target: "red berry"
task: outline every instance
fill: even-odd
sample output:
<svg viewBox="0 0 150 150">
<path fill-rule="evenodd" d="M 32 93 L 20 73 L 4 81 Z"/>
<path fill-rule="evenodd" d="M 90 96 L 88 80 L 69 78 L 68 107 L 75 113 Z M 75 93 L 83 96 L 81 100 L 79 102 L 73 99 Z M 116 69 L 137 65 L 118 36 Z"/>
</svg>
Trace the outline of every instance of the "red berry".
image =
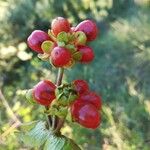
<svg viewBox="0 0 150 150">
<path fill-rule="evenodd" d="M 82 31 L 86 34 L 87 38 L 87 41 L 94 41 L 92 40 L 96 39 L 98 31 L 98 29 L 96 25 L 93 21 L 89 20 L 85 20 L 83 21 L 79 24 L 77 25 L 75 31 Z"/>
<path fill-rule="evenodd" d="M 82 57 L 80 61 L 84 63 L 88 63 L 92 61 L 94 58 L 94 53 L 92 49 L 93 48 L 91 48 L 87 46 L 78 46 L 78 51 L 80 51 L 82 55 Z"/>
<path fill-rule="evenodd" d="M 38 83 L 38 84 L 34 86 L 33 91 L 33 96 L 35 100 L 38 103 L 45 106 L 49 106 L 54 99 L 55 99 L 55 92 L 56 86 L 51 82 L 47 80 L 44 80 Z"/>
<path fill-rule="evenodd" d="M 66 65 L 70 62 L 71 58 L 71 53 L 66 49 L 62 47 L 56 47 L 52 50 L 51 55 L 51 60 L 54 66 L 57 67 L 62 67 Z"/>
<path fill-rule="evenodd" d="M 81 99 L 84 103 L 85 102 L 89 103 L 93 105 L 99 110 L 101 109 L 102 105 L 102 100 L 100 96 L 94 92 L 88 92 L 86 93 L 85 93 L 80 96 L 80 101 Z"/>
<path fill-rule="evenodd" d="M 34 30 L 30 35 L 27 40 L 27 43 L 30 48 L 38 53 L 43 53 L 42 49 L 41 48 L 42 41 L 43 42 L 46 40 L 51 40 L 51 39 L 48 34 L 43 31 L 39 30 Z"/>
<path fill-rule="evenodd" d="M 95 106 L 92 105 L 92 104 L 80 102 L 80 100 L 77 100 L 71 107 L 71 113 L 73 120 L 77 122 L 83 126 L 87 128 L 95 129 L 96 128 L 99 126 L 101 118 L 100 119 L 100 115 L 98 111 Z"/>
<path fill-rule="evenodd" d="M 63 31 L 65 32 L 69 32 L 70 30 L 70 24 L 67 19 L 66 19 L 62 17 L 58 17 L 54 19 L 53 18 L 51 25 L 52 32 L 53 32 L 56 37 L 57 35 L 58 34 Z"/>
<path fill-rule="evenodd" d="M 73 83 L 75 87 L 75 90 L 80 94 L 82 94 L 88 91 L 89 89 L 88 83 L 84 80 L 74 80 Z"/>
</svg>

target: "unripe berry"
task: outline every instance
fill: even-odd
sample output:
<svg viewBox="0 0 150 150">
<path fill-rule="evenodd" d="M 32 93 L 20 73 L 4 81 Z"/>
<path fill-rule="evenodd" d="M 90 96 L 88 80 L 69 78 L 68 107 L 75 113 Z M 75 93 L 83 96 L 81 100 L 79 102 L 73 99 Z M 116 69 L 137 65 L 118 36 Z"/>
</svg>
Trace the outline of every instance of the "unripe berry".
<svg viewBox="0 0 150 150">
<path fill-rule="evenodd" d="M 51 40 L 51 39 L 48 34 L 43 31 L 39 30 L 34 30 L 30 35 L 27 40 L 27 43 L 30 48 L 38 53 L 43 53 L 41 46 L 43 42 L 47 40 Z"/>
<path fill-rule="evenodd" d="M 76 91 L 80 94 L 82 94 L 88 91 L 89 89 L 88 83 L 84 80 L 74 80 L 73 83 L 75 88 L 75 92 Z"/>
<path fill-rule="evenodd" d="M 51 60 L 52 64 L 56 67 L 62 67 L 66 65 L 70 62 L 71 58 L 71 53 L 66 49 L 62 47 L 58 47 L 60 46 L 56 47 L 52 50 L 51 55 Z"/>
<path fill-rule="evenodd" d="M 65 32 L 69 32 L 70 30 L 70 24 L 67 19 L 66 19 L 62 17 L 58 17 L 54 19 L 53 18 L 51 25 L 51 29 L 54 35 L 57 36 L 57 34 L 58 34 L 63 31 Z"/>
<path fill-rule="evenodd" d="M 93 21 L 89 20 L 85 20 L 83 21 L 79 24 L 76 26 L 75 31 L 82 31 L 86 34 L 87 38 L 87 41 L 94 41 L 92 40 L 96 39 L 98 31 L 98 29 L 96 25 Z"/>
<path fill-rule="evenodd" d="M 71 114 L 74 121 L 77 122 L 81 125 L 87 128 L 95 129 L 99 126 L 101 118 L 100 119 L 100 115 L 98 111 L 95 106 L 92 106 L 94 105 L 88 103 L 84 103 L 79 100 L 78 100 L 76 101 L 75 101 L 73 105 L 71 107 Z"/>
<path fill-rule="evenodd" d="M 55 91 L 56 87 L 51 81 L 47 80 L 44 80 L 38 83 L 38 84 L 34 86 L 33 91 L 33 96 L 35 101 L 40 104 L 45 106 L 49 106 L 51 103 L 55 98 Z"/>
<path fill-rule="evenodd" d="M 83 63 L 87 63 L 91 62 L 94 58 L 94 53 L 92 49 L 93 48 L 91 48 L 87 46 L 78 46 L 78 51 L 81 52 L 82 56 L 81 60 L 79 60 Z"/>
<path fill-rule="evenodd" d="M 94 92 L 89 92 L 85 93 L 81 95 L 80 94 L 80 99 L 81 101 L 89 103 L 93 105 L 99 110 L 101 109 L 102 105 L 102 100 L 100 96 Z"/>
</svg>

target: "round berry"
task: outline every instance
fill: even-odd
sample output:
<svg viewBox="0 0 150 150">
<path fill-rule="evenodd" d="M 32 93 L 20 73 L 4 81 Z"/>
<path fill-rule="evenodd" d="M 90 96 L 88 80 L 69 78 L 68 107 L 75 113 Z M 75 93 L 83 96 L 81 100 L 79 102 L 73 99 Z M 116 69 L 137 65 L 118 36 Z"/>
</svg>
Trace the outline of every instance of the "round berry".
<svg viewBox="0 0 150 150">
<path fill-rule="evenodd" d="M 87 128 L 96 129 L 99 125 L 101 120 L 100 115 L 98 111 L 95 106 L 92 106 L 94 105 L 88 103 L 84 103 L 79 100 L 79 101 L 77 100 L 71 107 L 71 114 L 74 121 L 79 123 L 81 125 Z"/>
<path fill-rule="evenodd" d="M 80 94 L 82 94 L 88 91 L 89 89 L 88 83 L 84 80 L 74 80 L 73 83 L 76 91 Z"/>
<path fill-rule="evenodd" d="M 67 19 L 66 19 L 62 17 L 58 17 L 54 19 L 53 19 L 51 24 L 51 28 L 54 35 L 57 36 L 57 34 L 58 34 L 63 31 L 65 32 L 69 32 L 70 30 L 70 24 Z"/>
<path fill-rule="evenodd" d="M 27 43 L 30 48 L 38 53 L 43 53 L 41 46 L 43 42 L 47 40 L 51 40 L 51 39 L 48 34 L 43 31 L 39 30 L 34 30 L 30 35 L 27 40 Z"/>
<path fill-rule="evenodd" d="M 71 53 L 66 49 L 62 47 L 58 47 L 60 46 L 56 47 L 52 50 L 51 55 L 51 60 L 52 64 L 56 67 L 62 67 L 66 65 L 70 62 L 71 58 Z"/>
<path fill-rule="evenodd" d="M 85 20 L 83 21 L 79 24 L 76 26 L 75 31 L 82 31 L 86 34 L 87 38 L 87 41 L 94 41 L 92 40 L 96 39 L 98 31 L 98 29 L 96 25 L 93 21 L 89 20 Z"/>
<path fill-rule="evenodd" d="M 51 103 L 55 98 L 55 91 L 56 87 L 53 83 L 48 80 L 44 80 L 38 83 L 38 84 L 34 86 L 33 91 L 33 96 L 36 102 L 40 104 L 45 106 L 49 106 Z"/>
<path fill-rule="evenodd" d="M 89 103 L 93 105 L 99 110 L 101 109 L 102 105 L 102 100 L 100 96 L 94 92 L 90 92 L 90 91 L 86 93 L 85 93 L 81 95 L 80 94 L 80 99 L 81 101 Z"/>
<path fill-rule="evenodd" d="M 94 58 L 94 53 L 92 49 L 93 48 L 91 48 L 87 46 L 78 46 L 78 51 L 81 52 L 82 56 L 81 60 L 79 60 L 83 63 L 87 63 L 91 62 Z"/>
</svg>

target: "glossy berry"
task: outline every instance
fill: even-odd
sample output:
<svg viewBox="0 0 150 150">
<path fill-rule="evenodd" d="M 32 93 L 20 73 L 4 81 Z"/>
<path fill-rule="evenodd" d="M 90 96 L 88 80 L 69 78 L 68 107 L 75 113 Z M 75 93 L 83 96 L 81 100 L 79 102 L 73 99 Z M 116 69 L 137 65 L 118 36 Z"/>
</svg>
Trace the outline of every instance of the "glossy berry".
<svg viewBox="0 0 150 150">
<path fill-rule="evenodd" d="M 75 102 L 71 107 L 71 114 L 74 121 L 79 123 L 81 125 L 87 128 L 95 129 L 99 126 L 100 122 L 100 115 L 98 111 L 95 106 L 91 105 L 93 104 L 85 103 L 81 103 L 80 100 L 79 101 L 75 101 Z"/>
<path fill-rule="evenodd" d="M 56 86 L 51 82 L 47 80 L 44 80 L 38 83 L 38 84 L 34 86 L 33 91 L 33 96 L 36 102 L 40 104 L 45 106 L 49 106 L 51 103 L 55 98 L 55 92 Z"/>
<path fill-rule="evenodd" d="M 38 53 L 43 53 L 42 49 L 41 48 L 42 41 L 43 42 L 47 40 L 51 40 L 51 39 L 48 34 L 43 31 L 39 30 L 34 30 L 28 38 L 27 41 L 27 43 L 30 48 Z"/>
<path fill-rule="evenodd" d="M 60 46 L 56 47 L 52 50 L 51 55 L 51 60 L 52 64 L 56 67 L 62 67 L 66 65 L 70 62 L 71 58 L 71 53 L 66 49 L 62 47 L 58 47 Z"/>
<path fill-rule="evenodd" d="M 102 105 L 102 100 L 100 96 L 94 92 L 90 92 L 90 91 L 86 93 L 85 93 L 81 95 L 80 94 L 80 99 L 81 101 L 89 103 L 93 105 L 99 110 L 101 109 Z"/>
<path fill-rule="evenodd" d="M 78 51 L 81 52 L 82 56 L 81 60 L 79 60 L 83 63 L 87 63 L 91 62 L 94 58 L 94 53 L 92 49 L 93 48 L 91 48 L 87 46 L 78 46 Z"/>
<path fill-rule="evenodd" d="M 57 34 L 58 34 L 63 31 L 65 32 L 69 32 L 70 30 L 70 24 L 67 19 L 66 19 L 62 17 L 58 17 L 54 19 L 53 19 L 51 24 L 51 28 L 54 35 L 57 36 Z"/>
<path fill-rule="evenodd" d="M 76 26 L 75 31 L 82 31 L 86 34 L 87 38 L 87 41 L 94 41 L 92 40 L 96 39 L 98 31 L 98 29 L 96 25 L 93 21 L 89 20 L 85 20 L 83 21 Z"/>
<path fill-rule="evenodd" d="M 82 94 L 88 91 L 89 89 L 88 83 L 84 80 L 74 80 L 73 83 L 76 91 L 80 94 Z"/>
</svg>

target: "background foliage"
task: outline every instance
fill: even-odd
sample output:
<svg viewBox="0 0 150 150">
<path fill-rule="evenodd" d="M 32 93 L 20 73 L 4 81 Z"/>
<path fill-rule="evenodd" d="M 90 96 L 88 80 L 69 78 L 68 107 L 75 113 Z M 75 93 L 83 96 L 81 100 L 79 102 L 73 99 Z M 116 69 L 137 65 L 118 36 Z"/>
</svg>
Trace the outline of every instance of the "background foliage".
<svg viewBox="0 0 150 150">
<path fill-rule="evenodd" d="M 0 133 L 5 133 L 14 122 L 8 108 L 2 97 L 4 95 L 11 108 L 21 122 L 28 122 L 34 120 L 45 119 L 42 113 L 43 109 L 37 105 L 32 106 L 24 99 L 24 89 L 30 88 L 40 80 L 45 78 L 55 80 L 55 76 L 56 70 L 51 68 L 48 62 L 41 62 L 36 56 L 26 45 L 26 40 L 31 31 L 35 29 L 47 30 L 52 19 L 57 16 L 61 16 L 69 18 L 70 22 L 75 25 L 80 21 L 88 18 L 96 20 L 100 30 L 99 37 L 92 44 L 96 56 L 94 61 L 89 65 L 84 66 L 79 64 L 72 70 L 67 70 L 65 76 L 65 81 L 70 81 L 79 78 L 85 79 L 89 82 L 92 89 L 100 93 L 103 98 L 103 103 L 102 122 L 101 127 L 94 131 L 83 128 L 76 124 L 66 123 L 62 132 L 72 138 L 86 150 L 138 150 L 136 149 L 148 150 L 150 146 L 150 14 L 150 0 L 60 0 L 0 0 L 0 88 L 2 92 L 0 95 Z M 13 131 L 2 139 L 0 143 L 0 150 L 28 149 L 24 144 L 19 141 Z"/>
</svg>

